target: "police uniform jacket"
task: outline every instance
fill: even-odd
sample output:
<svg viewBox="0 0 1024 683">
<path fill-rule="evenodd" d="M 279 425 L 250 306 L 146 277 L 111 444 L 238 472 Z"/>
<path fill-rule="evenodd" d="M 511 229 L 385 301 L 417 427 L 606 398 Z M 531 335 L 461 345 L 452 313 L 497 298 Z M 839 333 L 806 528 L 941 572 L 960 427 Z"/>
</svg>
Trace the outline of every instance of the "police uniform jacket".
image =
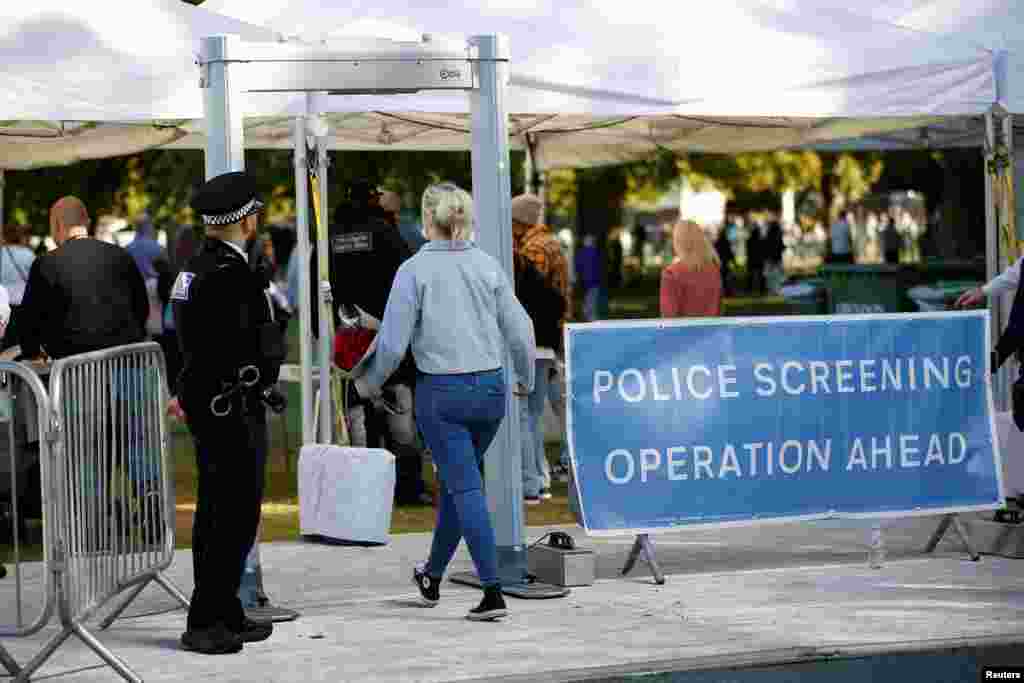
<svg viewBox="0 0 1024 683">
<path fill-rule="evenodd" d="M 171 296 L 179 341 L 183 356 L 184 366 L 178 382 L 178 394 L 187 413 L 208 409 L 210 399 L 236 380 L 240 369 L 253 364 L 260 369 L 260 388 L 276 383 L 284 354 L 284 345 L 279 327 L 275 324 L 261 275 L 251 269 L 243 256 L 230 245 L 220 240 L 207 239 L 197 254 L 188 261 L 175 283 Z"/>
</svg>

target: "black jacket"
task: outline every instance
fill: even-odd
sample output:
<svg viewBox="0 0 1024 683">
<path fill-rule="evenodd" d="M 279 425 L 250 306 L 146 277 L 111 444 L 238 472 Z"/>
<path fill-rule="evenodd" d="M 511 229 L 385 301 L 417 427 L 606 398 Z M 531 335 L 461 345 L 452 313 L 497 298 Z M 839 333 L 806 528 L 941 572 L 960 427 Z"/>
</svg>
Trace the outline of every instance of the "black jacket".
<svg viewBox="0 0 1024 683">
<path fill-rule="evenodd" d="M 355 209 L 347 212 L 340 207 L 330 235 L 330 276 L 336 327 L 340 322 L 337 313 L 339 304 L 346 303 L 358 306 L 367 313 L 382 321 L 395 276 L 400 266 L 412 256 L 412 251 L 396 227 L 390 224 L 373 208 Z M 392 377 L 392 382 L 411 385 L 415 383 L 415 365 L 410 351 Z"/>
<path fill-rule="evenodd" d="M 562 333 L 560 321 L 565 317 L 565 300 L 560 291 L 550 285 L 529 259 L 517 256 L 514 260 L 515 290 L 516 296 L 523 305 L 533 322 L 537 346 L 562 351 Z"/>
<path fill-rule="evenodd" d="M 330 266 L 332 290 L 335 304 L 344 302 L 358 306 L 371 315 L 382 320 L 395 275 L 402 263 L 412 256 L 411 250 L 396 228 L 374 213 L 367 212 L 361 215 L 353 215 L 346 223 L 334 225 L 330 236 L 331 258 Z"/>
<path fill-rule="evenodd" d="M 77 238 L 66 242 L 59 248 L 38 258 L 32 265 L 19 317 L 19 341 L 23 355 L 29 357 L 37 356 L 42 347 L 52 359 L 143 341 L 146 337 L 146 322 L 149 315 L 149 301 L 142 275 L 132 257 L 121 247 L 91 238 Z"/>
<path fill-rule="evenodd" d="M 183 398 L 186 413 L 207 409 L 209 397 L 219 392 L 225 382 L 230 383 L 237 378 L 239 369 L 250 364 L 260 368 L 260 386 L 267 387 L 276 382 L 285 353 L 280 328 L 271 321 L 271 311 L 261 274 L 253 271 L 239 253 L 223 241 L 210 239 L 204 242 L 199 252 L 186 263 L 176 281 L 171 294 L 178 338 L 183 357 L 184 366 L 178 385 L 177 395 Z"/>
</svg>

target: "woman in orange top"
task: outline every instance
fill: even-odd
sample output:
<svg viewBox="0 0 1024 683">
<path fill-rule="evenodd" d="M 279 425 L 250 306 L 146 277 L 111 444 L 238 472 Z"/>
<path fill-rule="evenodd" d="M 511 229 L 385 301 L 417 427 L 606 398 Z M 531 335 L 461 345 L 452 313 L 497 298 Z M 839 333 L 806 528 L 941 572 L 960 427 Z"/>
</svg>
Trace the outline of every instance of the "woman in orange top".
<svg viewBox="0 0 1024 683">
<path fill-rule="evenodd" d="M 660 311 L 662 317 L 701 317 L 716 316 L 720 314 L 722 293 L 719 257 L 701 227 L 693 221 L 679 221 L 673 227 L 673 241 L 674 261 L 662 271 L 660 294 Z"/>
</svg>

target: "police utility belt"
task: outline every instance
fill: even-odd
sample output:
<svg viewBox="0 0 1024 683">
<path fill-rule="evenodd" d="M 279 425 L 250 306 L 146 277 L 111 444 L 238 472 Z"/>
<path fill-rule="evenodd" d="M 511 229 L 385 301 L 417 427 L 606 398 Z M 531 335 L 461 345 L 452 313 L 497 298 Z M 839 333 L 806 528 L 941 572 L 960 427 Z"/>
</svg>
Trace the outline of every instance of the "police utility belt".
<svg viewBox="0 0 1024 683">
<path fill-rule="evenodd" d="M 245 397 L 255 393 L 262 402 L 274 412 L 278 414 L 282 413 L 286 406 L 286 398 L 272 386 L 268 386 L 260 390 L 259 385 L 261 378 L 260 369 L 254 365 L 245 365 L 238 370 L 236 379 L 222 381 L 222 387 L 221 392 L 212 398 L 209 407 L 212 414 L 217 417 L 225 417 L 231 414 L 236 407 L 241 408 Z"/>
</svg>

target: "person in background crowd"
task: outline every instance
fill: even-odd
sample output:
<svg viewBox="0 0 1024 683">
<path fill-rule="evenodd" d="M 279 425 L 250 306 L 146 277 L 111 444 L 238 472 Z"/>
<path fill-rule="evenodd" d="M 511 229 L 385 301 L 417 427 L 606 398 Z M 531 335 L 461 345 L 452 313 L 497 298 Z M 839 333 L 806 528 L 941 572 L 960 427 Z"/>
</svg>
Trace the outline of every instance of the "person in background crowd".
<svg viewBox="0 0 1024 683">
<path fill-rule="evenodd" d="M 601 259 L 595 236 L 588 234 L 583 239 L 582 245 L 576 252 L 576 265 L 577 280 L 583 292 L 583 316 L 585 321 L 590 322 L 598 319 L 598 309 L 600 301 L 601 275 Z"/>
<path fill-rule="evenodd" d="M 393 224 L 385 220 L 386 213 L 381 209 L 375 185 L 363 180 L 350 185 L 348 201 L 336 209 L 332 237 L 331 282 L 335 305 L 346 304 L 356 307 L 374 320 L 382 320 L 395 276 L 401 265 L 413 254 Z M 378 410 L 372 402 L 354 401 L 349 413 L 353 445 L 387 447 L 396 457 L 395 501 L 401 505 L 428 504 L 432 501 L 423 478 L 423 452 L 418 446 L 413 389 L 416 375 L 414 362 L 410 354 L 387 382 L 387 389 L 393 398 L 394 411 Z M 340 317 L 336 317 L 334 325 L 340 324 Z"/>
<path fill-rule="evenodd" d="M 194 228 L 186 226 L 181 226 L 178 230 L 174 246 L 174 260 L 173 265 L 175 270 L 179 270 L 195 253 L 199 246 L 201 241 Z"/>
<path fill-rule="evenodd" d="M 883 215 L 883 223 L 879 234 L 884 257 L 884 262 L 888 264 L 898 264 L 900 261 L 900 251 L 902 247 L 902 237 L 896 228 L 895 223 L 890 215 L 887 213 Z"/>
<path fill-rule="evenodd" d="M 385 215 L 385 220 L 397 229 L 408 245 L 412 253 L 416 253 L 427 240 L 423 237 L 422 233 L 413 226 L 402 221 L 401 216 L 402 205 L 400 196 L 396 192 L 384 190 L 380 195 L 380 206 Z"/>
<path fill-rule="evenodd" d="M 830 230 L 831 234 L 831 251 L 830 262 L 838 264 L 854 264 L 854 258 L 850 213 L 845 211 L 840 213 Z"/>
<path fill-rule="evenodd" d="M 169 412 L 184 415 L 194 440 L 198 479 L 193 535 L 194 590 L 181 643 L 184 649 L 212 655 L 240 652 L 244 644 L 267 639 L 272 633 L 272 625 L 254 622 L 247 617 L 238 594 L 245 560 L 256 538 L 261 511 L 267 452 L 266 404 L 270 399 L 285 355 L 284 342 L 265 294 L 265 280 L 248 265 L 245 245 L 258 229 L 258 214 L 264 206 L 256 196 L 254 181 L 242 171 L 219 175 L 203 184 L 191 202 L 206 225 L 207 237 L 198 253 L 186 263 L 172 287 L 177 332 L 185 363 Z M 231 398 L 221 399 L 215 414 L 213 400 L 226 394 Z"/>
<path fill-rule="evenodd" d="M 175 387 L 179 375 L 182 368 L 182 359 L 176 333 L 176 327 L 173 317 L 173 308 L 171 304 L 171 293 L 176 274 L 166 258 L 159 258 L 153 261 L 153 266 L 157 274 L 157 294 L 163 313 L 163 319 L 162 332 L 154 338 L 163 351 L 166 367 L 166 375 L 169 388 Z"/>
<path fill-rule="evenodd" d="M 615 229 L 609 234 L 607 242 L 607 288 L 611 291 L 620 289 L 623 284 L 623 265 L 624 253 L 621 240 L 622 233 L 621 229 Z"/>
<path fill-rule="evenodd" d="M 562 389 L 558 369 L 562 346 L 562 325 L 571 306 L 571 294 L 568 282 L 568 264 L 558 240 L 540 221 L 544 202 L 534 194 L 522 194 L 512 200 L 513 253 L 518 260 L 518 280 L 526 289 L 516 290 L 532 320 L 537 339 L 536 378 L 534 390 L 520 404 L 521 420 L 527 431 L 522 440 L 523 486 L 525 503 L 531 506 L 551 497 L 550 467 L 545 454 L 543 417 L 546 403 L 550 401 L 557 415 L 562 415 Z"/>
<path fill-rule="evenodd" d="M 719 258 L 701 227 L 693 221 L 679 221 L 673 227 L 673 249 L 675 256 L 671 264 L 663 270 L 661 278 L 660 299 L 660 310 L 662 317 L 670 318 L 681 317 L 707 317 L 720 315 L 722 290 Z"/>
<path fill-rule="evenodd" d="M 410 348 L 418 370 L 416 416 L 437 468 L 442 491 L 432 546 L 425 566 L 412 572 L 424 606 L 438 605 L 440 583 L 461 539 L 465 538 L 484 592 L 482 601 L 466 615 L 471 620 L 492 620 L 507 615 L 498 574 L 496 541 L 483 488 L 482 461 L 504 418 L 508 391 L 503 364 L 510 354 L 521 390 L 533 390 L 535 366 L 535 343 L 531 320 L 517 298 L 507 276 L 498 262 L 466 239 L 473 230 L 472 200 L 468 193 L 449 182 L 428 187 L 422 198 L 422 215 L 428 244 L 398 269 L 375 346 L 354 369 L 356 392 L 365 399 L 377 397 Z"/>
<path fill-rule="evenodd" d="M 719 258 L 723 296 L 730 296 L 733 291 L 733 287 L 731 267 L 735 260 L 735 256 L 731 241 L 729 238 L 729 230 L 732 223 L 728 217 L 720 229 L 714 245 L 716 253 Z"/>
<path fill-rule="evenodd" d="M 29 231 L 26 226 L 8 224 L 3 231 L 3 245 L 0 249 L 0 283 L 8 292 L 11 311 L 9 320 L 5 327 L 5 334 L 0 337 L 3 341 L 1 351 L 17 344 L 17 332 L 19 312 L 28 280 L 28 275 L 36 256 L 28 246 Z"/>
<path fill-rule="evenodd" d="M 147 334 L 154 338 L 160 336 L 163 332 L 163 308 L 160 303 L 157 291 L 158 285 L 158 274 L 153 262 L 160 259 L 167 260 L 166 251 L 156 238 L 156 230 L 151 217 L 148 213 L 144 212 L 136 223 L 136 231 L 134 239 L 127 245 L 126 250 L 133 258 L 143 276 L 150 305 L 150 314 L 147 320 Z"/>
<path fill-rule="evenodd" d="M 768 288 L 772 291 L 776 291 L 784 278 L 783 259 L 785 248 L 782 226 L 777 214 L 771 213 L 769 218 L 764 236 L 764 241 L 763 245 L 765 258 L 765 281 Z"/>
<path fill-rule="evenodd" d="M 746 244 L 746 266 L 748 274 L 748 284 L 751 294 L 758 295 L 764 294 L 766 286 L 764 274 L 764 268 L 766 261 L 766 246 L 764 236 L 760 223 L 752 214 L 748 217 L 747 224 L 748 234 Z"/>
<path fill-rule="evenodd" d="M 57 201 L 50 210 L 51 236 L 58 246 L 56 250 L 36 259 L 32 264 L 22 304 L 18 336 L 22 355 L 29 359 L 37 358 L 42 351 L 53 359 L 143 341 L 146 336 L 146 323 L 149 317 L 149 299 L 141 273 L 134 260 L 124 249 L 92 238 L 91 223 L 86 207 L 78 198 L 69 196 Z"/>
</svg>

